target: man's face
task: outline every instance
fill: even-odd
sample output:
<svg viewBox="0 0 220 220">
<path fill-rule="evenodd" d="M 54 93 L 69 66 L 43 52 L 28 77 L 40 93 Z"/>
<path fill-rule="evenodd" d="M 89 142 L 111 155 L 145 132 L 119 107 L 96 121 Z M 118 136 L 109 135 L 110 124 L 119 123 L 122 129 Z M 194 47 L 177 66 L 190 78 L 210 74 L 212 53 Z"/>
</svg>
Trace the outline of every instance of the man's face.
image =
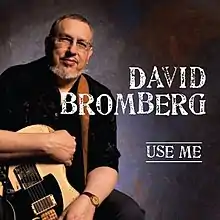
<svg viewBox="0 0 220 220">
<path fill-rule="evenodd" d="M 58 25 L 56 35 L 53 41 L 54 42 L 52 50 L 52 57 L 51 70 L 57 75 L 63 79 L 73 79 L 80 75 L 88 62 L 92 53 L 92 48 L 91 43 L 93 34 L 89 26 L 85 23 L 81 21 L 76 20 L 67 18 L 61 21 Z"/>
</svg>

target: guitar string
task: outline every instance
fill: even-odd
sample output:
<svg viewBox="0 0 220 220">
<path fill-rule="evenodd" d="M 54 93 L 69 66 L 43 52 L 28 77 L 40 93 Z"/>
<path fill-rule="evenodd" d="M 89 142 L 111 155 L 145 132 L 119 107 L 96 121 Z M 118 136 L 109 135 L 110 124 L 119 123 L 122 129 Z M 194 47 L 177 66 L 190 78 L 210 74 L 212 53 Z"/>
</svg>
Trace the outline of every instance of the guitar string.
<svg viewBox="0 0 220 220">
<path fill-rule="evenodd" d="M 41 179 L 40 176 L 37 175 L 37 170 L 34 168 L 36 168 L 35 165 L 31 164 L 29 166 L 25 165 L 29 168 L 31 175 L 30 173 L 31 180 L 32 180 L 37 184 L 27 189 L 29 190 L 36 194 L 36 201 L 42 198 L 46 197 L 46 193 L 41 183 Z M 49 204 L 47 200 L 42 200 L 37 204 L 37 206 L 38 204 L 43 211 L 43 207 L 48 206 L 49 208 Z"/>
<path fill-rule="evenodd" d="M 37 171 L 36 167 L 33 163 L 33 165 L 25 166 L 20 166 L 19 168 L 23 173 L 22 178 L 20 178 L 21 183 L 26 187 L 28 187 L 27 189 L 26 189 L 29 195 L 32 202 L 35 202 L 35 198 L 34 197 L 36 196 L 36 200 L 37 199 L 37 195 L 39 195 L 41 196 L 41 194 L 46 196 L 46 193 L 44 188 L 40 181 L 41 181 L 41 178 L 38 172 Z M 34 183 L 39 182 L 32 188 L 31 186 L 30 188 L 28 183 L 32 183 L 32 181 L 36 182 Z M 37 203 L 36 205 L 39 210 L 39 205 L 41 210 L 44 210 L 44 207 L 40 206 L 42 205 L 41 203 Z M 47 203 L 49 209 L 50 205 L 49 202 L 46 198 L 46 200 L 41 200 L 45 203 L 43 204 Z M 36 191 L 34 190 L 34 187 L 36 186 L 40 187 Z M 57 214 L 56 217 L 55 219 L 57 219 Z M 36 195 L 35 196 L 34 191 L 36 194 Z M 30 170 L 31 167 L 31 172 Z M 25 174 L 27 175 L 24 175 Z M 55 213 L 56 215 L 56 212 Z"/>
<path fill-rule="evenodd" d="M 26 190 L 28 193 L 33 203 L 34 202 L 37 200 L 37 198 L 33 192 L 32 192 L 31 188 L 28 188 L 29 186 L 28 182 L 30 182 L 30 180 L 28 180 L 27 170 L 25 169 L 27 169 L 25 165 L 23 165 L 22 167 L 21 165 L 21 170 L 22 170 L 24 174 L 23 178 L 24 182 L 24 187 L 25 185 Z"/>
<path fill-rule="evenodd" d="M 45 195 L 47 194 L 42 184 L 41 183 L 42 180 L 37 170 L 35 165 L 33 164 L 31 164 L 30 167 L 32 171 L 33 176 L 35 181 L 39 183 L 38 184 L 34 186 L 37 187 L 38 190 L 43 193 L 43 195 L 47 196 Z M 47 207 L 48 205 L 48 208 L 50 204 L 49 203 L 47 200 L 46 198 L 46 200 L 42 200 L 43 205 Z"/>
<path fill-rule="evenodd" d="M 22 185 L 26 188 L 26 185 L 23 174 L 19 179 L 20 179 Z M 17 172 L 21 172 L 20 173 L 22 172 L 25 173 L 24 168 L 21 166 L 20 166 L 16 169 L 20 170 Z M 32 201 L 33 203 L 34 201 L 34 200 L 30 192 L 27 190 L 28 193 Z"/>
<path fill-rule="evenodd" d="M 39 183 L 34 186 L 35 187 L 37 188 L 35 189 L 42 193 L 42 195 L 40 195 L 41 198 L 46 197 L 47 194 L 42 183 L 42 180 L 39 174 L 35 165 L 36 164 L 31 164 L 30 167 L 32 171 L 32 174 L 34 174 L 33 176 L 35 177 L 35 181 Z M 46 199 L 41 201 L 43 204 L 43 206 L 48 207 L 50 206 L 50 204 L 48 200 Z"/>
<path fill-rule="evenodd" d="M 23 172 L 22 178 L 21 176 L 20 180 L 22 184 L 25 188 L 28 187 L 27 182 L 26 184 L 27 180 L 25 177 L 28 175 L 23 175 L 26 174 L 25 169 L 25 167 L 24 166 L 20 166 L 19 169 L 20 172 Z M 29 195 L 29 196 L 33 203 L 35 200 L 32 195 L 31 190 L 30 192 L 27 188 L 26 190 Z"/>
<path fill-rule="evenodd" d="M 30 184 L 32 184 L 33 180 L 31 176 L 31 174 L 29 170 L 27 165 L 24 165 L 24 169 L 26 170 L 26 177 L 25 175 L 26 179 L 27 184 L 26 182 L 27 186 L 25 186 L 29 188 L 27 189 L 30 189 L 31 194 L 34 200 L 38 200 L 38 195 L 36 191 L 35 193 L 34 189 L 33 191 L 31 186 L 30 188 Z"/>
<path fill-rule="evenodd" d="M 41 183 L 39 183 L 34 186 L 26 189 L 32 201 L 33 202 L 37 201 L 39 197 L 44 198 L 46 196 L 46 192 L 45 192 L 44 188 Z M 30 170 L 30 167 L 32 168 L 31 174 L 32 172 L 33 174 L 33 169 L 36 174 L 36 170 L 34 165 L 30 166 L 28 167 L 29 166 L 20 166 L 20 168 L 23 172 L 23 174 L 28 174 L 28 169 Z M 25 187 L 29 187 L 28 183 L 30 183 L 32 179 L 31 180 L 30 175 L 24 175 L 23 179 L 21 179 L 22 183 Z M 46 207 L 50 207 L 50 204 L 48 200 L 46 199 L 47 200 L 43 200 L 39 203 L 36 203 L 36 206 L 42 210 L 44 210 L 43 209 L 42 205 Z M 35 178 L 34 178 L 36 182 L 40 182 L 37 180 L 40 180 L 40 175 L 38 179 L 36 179 L 37 177 L 35 174 Z M 38 189 L 35 190 L 35 186 L 36 188 L 38 185 Z"/>
<path fill-rule="evenodd" d="M 41 180 L 41 176 L 40 176 L 36 167 L 35 164 L 31 164 L 33 165 L 30 165 L 31 170 L 32 168 L 32 174 L 33 172 L 36 181 L 38 181 L 38 184 L 34 186 L 36 187 L 45 195 L 47 194 L 43 186 L 43 184 L 41 184 L 42 178 Z M 44 207 L 50 207 L 51 205 L 51 204 L 50 200 L 46 199 L 41 201 L 42 202 Z"/>
<path fill-rule="evenodd" d="M 38 191 L 34 189 L 36 185 L 34 186 L 30 186 L 28 183 L 27 187 L 29 188 L 26 189 L 32 199 L 33 202 L 35 202 L 39 200 L 41 196 L 40 194 L 42 193 L 40 192 L 41 193 L 36 192 Z M 29 170 L 30 172 L 28 173 L 31 175 L 26 175 L 26 181 L 29 183 L 31 183 L 33 179 L 34 178 L 31 178 L 32 171 L 30 171 L 30 168 L 31 166 L 29 166 L 27 165 L 23 167 L 26 168 L 27 172 Z M 40 203 L 36 203 L 37 210 L 38 209 L 43 210 L 43 205 L 40 201 Z"/>
<path fill-rule="evenodd" d="M 37 184 L 32 187 L 31 186 L 29 187 L 30 184 L 27 184 L 27 187 L 29 188 L 26 189 L 32 201 L 36 200 L 37 201 L 38 196 L 42 197 L 42 198 L 46 196 L 46 193 L 44 188 L 41 182 L 42 179 L 41 178 L 37 170 L 35 165 L 34 164 L 32 165 L 26 166 L 27 172 L 28 174 L 28 168 L 31 168 L 31 174 L 29 175 L 25 175 L 28 183 L 31 183 L 33 181 L 34 183 L 38 182 Z M 48 205 L 48 207 L 50 206 L 49 201 L 46 199 L 41 201 L 43 202 L 43 203 Z M 22 166 L 21 168 L 23 171 L 24 172 L 25 170 Z M 41 202 L 36 205 L 40 204 L 41 206 Z M 34 174 L 38 173 L 37 174 L 37 175 Z M 25 182 L 24 184 L 26 185 Z"/>
<path fill-rule="evenodd" d="M 31 183 L 33 179 L 32 179 L 30 175 L 26 175 L 25 176 L 25 181 L 28 182 L 24 185 L 27 185 L 24 187 L 29 187 L 26 189 L 32 201 L 33 202 L 34 202 L 40 199 L 41 198 L 39 197 L 44 198 L 46 195 L 44 190 L 39 190 L 34 188 L 38 185 L 38 184 L 32 187 L 27 184 L 28 183 Z M 28 172 L 28 168 L 29 168 L 31 167 L 27 165 L 25 165 L 21 167 L 24 173 L 25 172 L 27 174 Z M 41 201 L 40 203 L 36 203 L 36 206 L 40 208 L 42 211 L 43 209 L 43 205 Z M 36 178 L 35 181 L 37 181 Z M 42 201 L 44 201 L 43 199 Z M 40 184 L 41 186 L 41 183 Z"/>
<path fill-rule="evenodd" d="M 35 164 L 29 164 L 29 168 L 31 168 L 31 174 L 33 174 L 33 176 L 31 175 L 33 178 L 33 180 L 35 183 L 38 182 L 34 187 L 33 185 L 33 191 L 32 191 L 32 187 L 30 187 L 26 190 L 29 191 L 30 189 L 30 192 L 28 192 L 30 196 L 30 198 L 33 192 L 33 196 L 35 192 L 36 194 L 36 201 L 38 200 L 37 197 L 38 195 L 42 198 L 46 197 L 46 192 L 41 182 L 42 179 L 41 178 L 36 168 Z M 46 202 L 49 208 L 50 203 L 49 205 L 49 203 L 47 199 L 45 200 L 43 200 L 42 200 L 44 204 L 45 202 L 46 201 Z M 32 200 L 34 203 L 33 199 L 32 197 Z M 28 170 L 28 165 L 27 168 Z M 36 187 L 36 191 L 35 189 Z M 38 175 L 35 175 L 36 174 Z"/>
</svg>

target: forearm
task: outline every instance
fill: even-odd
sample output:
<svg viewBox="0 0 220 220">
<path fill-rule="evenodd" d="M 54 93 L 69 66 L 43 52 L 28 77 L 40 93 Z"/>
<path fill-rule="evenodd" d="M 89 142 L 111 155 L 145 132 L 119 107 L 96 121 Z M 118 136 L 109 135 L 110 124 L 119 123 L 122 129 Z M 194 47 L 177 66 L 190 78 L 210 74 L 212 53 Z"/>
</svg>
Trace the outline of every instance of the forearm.
<svg viewBox="0 0 220 220">
<path fill-rule="evenodd" d="M 100 202 L 101 203 L 111 192 L 114 189 L 117 182 L 118 176 L 118 174 L 116 170 L 109 167 L 99 167 L 93 170 L 88 174 L 86 187 L 84 191 L 86 191 L 90 192 L 94 194 L 99 198 Z"/>
<path fill-rule="evenodd" d="M 17 157 L 22 156 L 27 156 L 35 154 L 39 155 L 43 153 L 43 148 L 45 145 L 45 138 L 47 134 L 40 134 L 22 133 L 0 130 L 0 159 L 5 159 Z"/>
</svg>

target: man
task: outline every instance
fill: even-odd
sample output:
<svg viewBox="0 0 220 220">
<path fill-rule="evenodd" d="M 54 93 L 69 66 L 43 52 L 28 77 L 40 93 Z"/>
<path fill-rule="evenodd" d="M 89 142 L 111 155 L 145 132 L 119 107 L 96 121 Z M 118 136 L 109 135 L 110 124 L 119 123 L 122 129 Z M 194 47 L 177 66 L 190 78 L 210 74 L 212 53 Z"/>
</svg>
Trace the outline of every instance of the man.
<svg viewBox="0 0 220 220">
<path fill-rule="evenodd" d="M 51 28 L 49 35 L 45 41 L 45 48 L 46 56 L 29 64 L 12 67 L 7 70 L 1 75 L 0 84 L 0 92 L 2 99 L 2 107 L 0 111 L 0 125 L 2 130 L 16 131 L 26 126 L 34 124 L 45 124 L 53 128 L 56 132 L 47 135 L 33 134 L 20 134 L 15 137 L 15 133 L 7 132 L 8 136 L 12 135 L 15 138 L 11 140 L 4 139 L 0 145 L 0 158 L 2 161 L 20 157 L 38 155 L 47 155 L 58 161 L 67 165 L 67 176 L 70 183 L 74 188 L 80 192 L 80 196 L 70 204 L 60 217 L 59 220 L 65 219 L 70 220 L 78 219 L 87 220 L 97 219 L 126 220 L 142 220 L 144 217 L 139 207 L 132 199 L 118 191 L 113 190 L 116 184 L 118 176 L 118 161 L 120 154 L 116 147 L 116 124 L 114 111 L 105 116 L 98 114 L 93 103 L 91 107 L 96 114 L 90 117 L 88 140 L 88 167 L 86 181 L 85 185 L 82 142 L 80 118 L 78 110 L 75 114 L 67 115 L 60 114 L 61 110 L 61 92 L 71 92 L 76 94 L 83 71 L 88 63 L 93 52 L 93 30 L 90 23 L 83 16 L 76 14 L 63 16 L 55 21 Z M 113 98 L 111 92 L 105 87 L 87 75 L 83 74 L 89 86 L 89 91 L 95 98 L 104 93 L 109 95 Z M 96 198 L 99 204 L 94 204 L 92 198 Z M 107 103 L 102 103 L 103 109 L 107 107 Z M 74 137 L 70 141 L 70 134 Z M 65 139 L 64 143 L 59 140 Z M 37 139 L 37 143 L 32 143 Z"/>
</svg>

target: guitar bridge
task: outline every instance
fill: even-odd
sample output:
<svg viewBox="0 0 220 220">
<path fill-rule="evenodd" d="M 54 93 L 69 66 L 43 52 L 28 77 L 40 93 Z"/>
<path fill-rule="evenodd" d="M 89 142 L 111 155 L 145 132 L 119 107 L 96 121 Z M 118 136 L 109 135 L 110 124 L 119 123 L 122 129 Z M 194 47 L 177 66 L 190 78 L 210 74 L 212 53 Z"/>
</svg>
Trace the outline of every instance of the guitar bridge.
<svg viewBox="0 0 220 220">
<path fill-rule="evenodd" d="M 46 211 L 52 208 L 58 204 L 56 202 L 53 195 L 51 194 L 31 204 L 32 209 L 35 215 L 37 215 L 41 214 Z"/>
</svg>

